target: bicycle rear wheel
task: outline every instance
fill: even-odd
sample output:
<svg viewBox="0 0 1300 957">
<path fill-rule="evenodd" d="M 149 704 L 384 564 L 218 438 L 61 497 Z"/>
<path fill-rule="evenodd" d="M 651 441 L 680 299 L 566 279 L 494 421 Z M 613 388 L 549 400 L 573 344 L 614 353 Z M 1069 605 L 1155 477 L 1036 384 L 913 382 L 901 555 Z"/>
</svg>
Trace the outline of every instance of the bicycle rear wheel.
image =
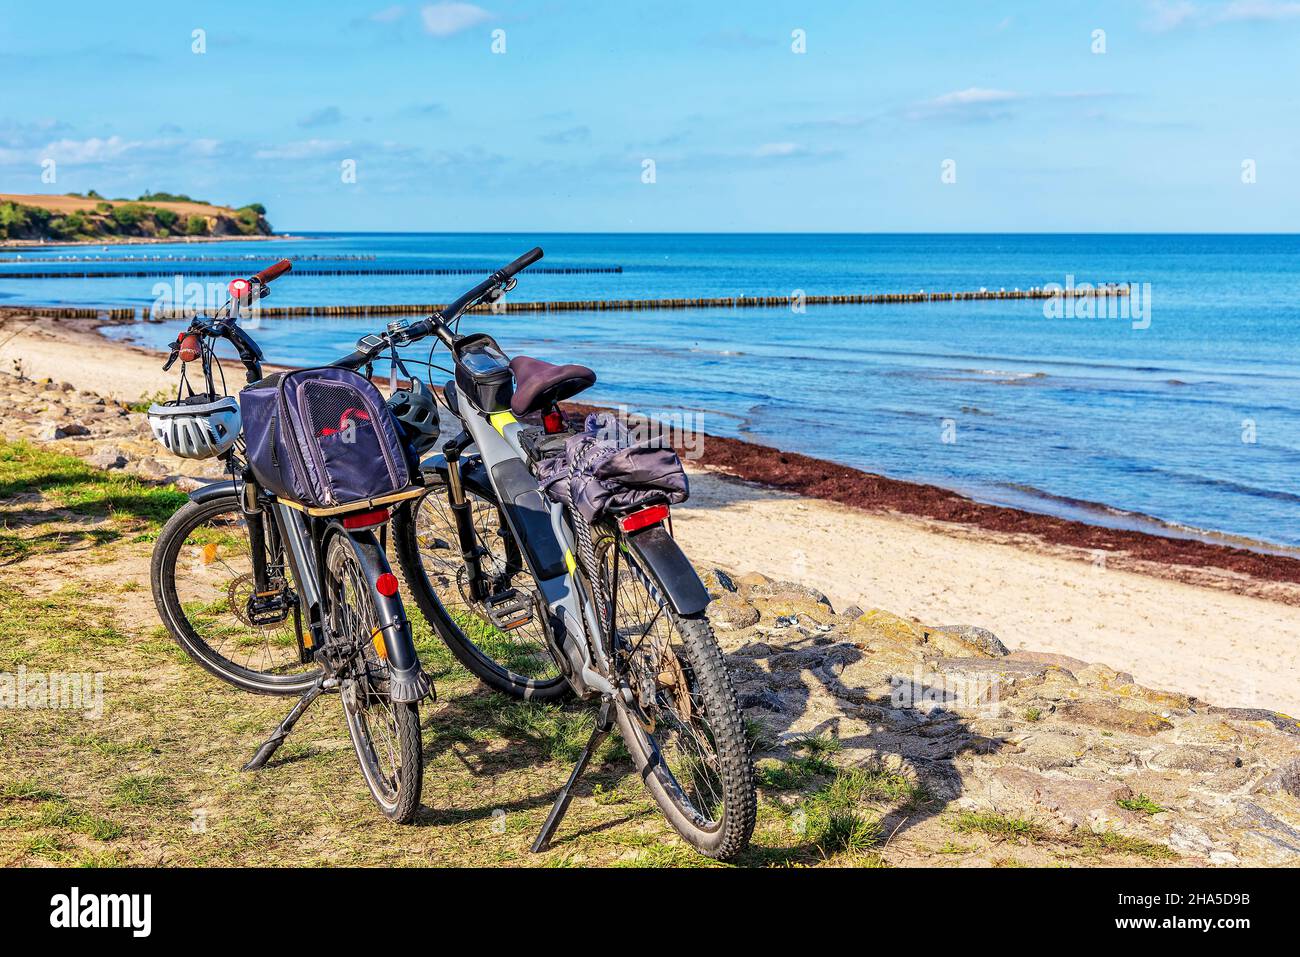
<svg viewBox="0 0 1300 957">
<path fill-rule="evenodd" d="M 166 523 L 155 546 L 151 567 L 151 581 L 155 603 L 165 626 L 183 650 L 212 674 L 242 689 L 256 693 L 288 695 L 304 693 L 313 683 L 319 668 L 313 661 L 303 662 L 301 609 L 283 555 L 267 555 L 274 587 L 282 592 L 286 607 L 280 620 L 256 625 L 247 608 L 254 591 L 251 538 L 239 497 L 233 493 L 201 502 L 187 502 Z"/>
</svg>

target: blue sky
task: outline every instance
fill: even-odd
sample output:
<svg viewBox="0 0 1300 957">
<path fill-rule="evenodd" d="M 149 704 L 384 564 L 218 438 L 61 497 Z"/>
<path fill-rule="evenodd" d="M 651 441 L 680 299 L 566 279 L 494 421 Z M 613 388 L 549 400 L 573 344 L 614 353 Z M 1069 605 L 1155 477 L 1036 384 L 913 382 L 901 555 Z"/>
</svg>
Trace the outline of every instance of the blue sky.
<svg viewBox="0 0 1300 957">
<path fill-rule="evenodd" d="M 1277 0 L 978 3 L 584 3 L 483 0 L 482 4 L 74 2 L 9 5 L 0 16 L 0 51 L 6 70 L 0 108 L 0 191 L 136 194 L 152 188 L 234 203 L 262 201 L 277 229 L 787 231 L 1296 231 L 1300 211 L 1300 3 Z M 55 159 L 56 184 L 40 182 L 44 159 Z M 204 30 L 206 53 L 192 52 L 194 30 Z M 1246 160 L 1254 160 L 1256 183 L 1241 182 Z M 342 181 L 345 160 L 355 160 L 356 182 Z M 943 183 L 944 161 L 955 161 L 956 182 Z M 1104 30 L 1105 53 L 1093 53 L 1095 30 Z M 646 159 L 654 161 L 655 183 L 642 182 Z M 793 52 L 795 30 L 806 36 L 806 53 Z M 493 52 L 494 31 L 504 31 L 505 53 Z"/>
</svg>

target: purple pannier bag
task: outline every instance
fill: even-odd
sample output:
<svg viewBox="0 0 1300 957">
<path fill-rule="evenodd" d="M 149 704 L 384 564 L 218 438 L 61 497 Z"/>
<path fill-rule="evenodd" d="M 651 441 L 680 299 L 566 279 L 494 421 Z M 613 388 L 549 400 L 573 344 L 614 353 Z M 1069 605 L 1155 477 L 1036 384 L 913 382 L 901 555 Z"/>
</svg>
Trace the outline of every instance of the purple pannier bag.
<svg viewBox="0 0 1300 957">
<path fill-rule="evenodd" d="M 364 501 L 405 489 L 411 482 L 398 425 L 377 389 L 365 377 L 346 369 L 326 367 L 278 373 L 246 386 L 239 394 L 249 464 L 258 482 L 278 496 L 312 507 L 329 507 Z"/>
<path fill-rule="evenodd" d="M 680 459 L 672 449 L 653 442 L 635 442 L 617 418 L 607 413 L 592 413 L 586 418 L 583 431 L 566 439 L 563 452 L 538 464 L 536 471 L 540 486 L 552 500 L 571 506 L 590 524 L 608 514 L 625 512 L 657 502 L 676 504 L 686 500 L 690 491 Z"/>
</svg>

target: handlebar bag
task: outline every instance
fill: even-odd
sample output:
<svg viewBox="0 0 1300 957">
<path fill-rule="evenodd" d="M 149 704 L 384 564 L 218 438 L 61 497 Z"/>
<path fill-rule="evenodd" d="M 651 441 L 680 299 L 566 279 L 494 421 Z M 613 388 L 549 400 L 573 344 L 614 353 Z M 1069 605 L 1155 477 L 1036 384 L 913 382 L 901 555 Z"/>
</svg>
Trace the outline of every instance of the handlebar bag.
<svg viewBox="0 0 1300 957">
<path fill-rule="evenodd" d="M 377 389 L 365 377 L 346 369 L 325 367 L 277 373 L 241 389 L 240 401 L 249 465 L 258 483 L 281 497 L 312 507 L 332 507 L 367 500 L 405 489 L 411 482 L 398 424 Z"/>
</svg>

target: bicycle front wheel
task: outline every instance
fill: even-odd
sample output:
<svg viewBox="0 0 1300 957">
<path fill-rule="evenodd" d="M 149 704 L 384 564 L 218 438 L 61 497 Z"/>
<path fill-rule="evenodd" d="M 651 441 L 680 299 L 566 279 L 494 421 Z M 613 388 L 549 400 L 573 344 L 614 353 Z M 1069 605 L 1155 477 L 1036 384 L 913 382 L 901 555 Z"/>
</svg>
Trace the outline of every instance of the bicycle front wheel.
<svg viewBox="0 0 1300 957">
<path fill-rule="evenodd" d="M 294 584 L 281 556 L 267 555 L 275 589 L 280 591 L 285 605 L 279 616 L 261 616 L 259 624 L 249 612 L 254 583 L 250 534 L 238 495 L 232 494 L 201 502 L 187 502 L 166 523 L 155 545 L 150 571 L 154 600 L 163 623 L 182 649 L 212 674 L 244 690 L 264 694 L 302 694 L 313 684 L 319 668 L 313 661 L 302 661 L 302 621 Z"/>
<path fill-rule="evenodd" d="M 631 693 L 615 697 L 618 727 L 649 791 L 675 830 L 698 851 L 711 858 L 730 859 L 748 846 L 757 813 L 752 769 L 741 714 L 721 650 L 704 613 L 679 617 L 665 598 L 666 590 L 630 551 L 623 551 L 613 529 L 595 530 L 595 555 L 605 597 L 613 597 L 612 628 L 607 640 L 619 683 Z"/>
</svg>

